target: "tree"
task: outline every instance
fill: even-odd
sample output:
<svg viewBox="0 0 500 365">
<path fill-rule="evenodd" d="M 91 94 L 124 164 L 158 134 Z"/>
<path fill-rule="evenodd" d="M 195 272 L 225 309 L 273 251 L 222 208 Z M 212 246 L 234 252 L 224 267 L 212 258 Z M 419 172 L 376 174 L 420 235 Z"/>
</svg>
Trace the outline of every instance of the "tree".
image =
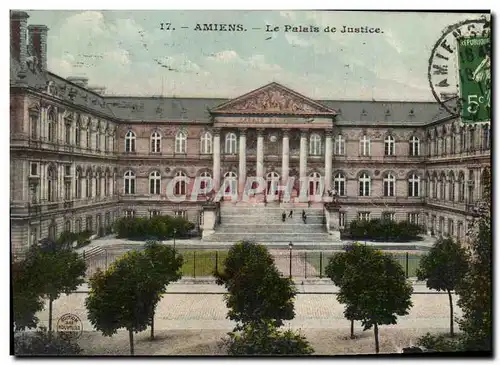
<svg viewBox="0 0 500 365">
<path fill-rule="evenodd" d="M 490 171 L 486 169 L 483 178 L 484 186 L 483 199 L 480 203 L 476 219 L 472 228 L 468 235 L 470 239 L 471 256 L 469 270 L 460 284 L 456 292 L 459 296 L 458 305 L 462 310 L 463 315 L 459 322 L 459 326 L 463 334 L 461 338 L 461 345 L 465 351 L 492 351 L 492 262 L 491 200 L 491 188 Z"/>
<path fill-rule="evenodd" d="M 269 322 L 265 322 L 258 326 L 247 325 L 241 333 L 228 333 L 229 337 L 223 340 L 223 344 L 227 349 L 228 354 L 233 356 L 250 355 L 311 355 L 314 351 L 305 337 L 299 333 L 288 330 L 281 332 L 275 326 Z M 266 330 L 261 330 L 264 325 Z"/>
<path fill-rule="evenodd" d="M 44 302 L 41 291 L 42 291 L 41 284 L 37 277 L 31 276 L 27 269 L 27 260 L 12 262 L 12 289 L 13 315 L 14 327 L 15 331 L 24 330 L 27 328 L 36 328 L 39 321 L 35 313 L 42 311 L 44 307 Z"/>
<path fill-rule="evenodd" d="M 57 242 L 45 239 L 38 245 L 34 246 L 30 249 L 24 262 L 22 263 L 24 279 L 22 280 L 21 285 L 27 285 L 28 290 L 18 292 L 30 296 L 38 293 L 38 296 L 48 299 L 49 305 L 49 315 L 48 332 L 49 340 L 52 335 L 52 331 L 53 301 L 57 300 L 62 293 L 69 294 L 77 289 L 84 281 L 86 269 L 86 264 L 82 257 L 71 249 L 71 245 L 64 241 Z M 24 301 L 35 301 L 35 298 L 30 299 L 25 297 Z M 18 296 L 18 303 L 20 303 Z"/>
<path fill-rule="evenodd" d="M 149 284 L 147 286 L 150 290 L 151 300 L 153 307 L 150 320 L 151 330 L 151 334 L 150 338 L 154 340 L 154 318 L 156 307 L 163 295 L 166 291 L 169 284 L 182 278 L 182 271 L 183 259 L 181 255 L 176 255 L 176 251 L 169 246 L 163 245 L 156 241 L 147 241 L 143 253 L 150 261 L 151 265 L 151 270 L 147 272 Z"/>
<path fill-rule="evenodd" d="M 242 241 L 232 246 L 224 262 L 224 272 L 214 272 L 218 285 L 224 285 L 228 292 L 225 296 L 226 305 L 229 309 L 228 318 L 240 323 L 235 329 L 240 329 L 249 323 L 257 326 L 264 322 L 278 327 L 282 325 L 284 320 L 294 319 L 294 307 L 293 300 L 296 295 L 296 290 L 291 279 L 282 277 L 266 247 L 252 242 Z"/>
<path fill-rule="evenodd" d="M 451 292 L 457 289 L 458 285 L 463 278 L 467 271 L 468 265 L 468 257 L 467 252 L 461 244 L 448 237 L 438 239 L 428 253 L 422 256 L 419 267 L 416 272 L 418 281 L 425 281 L 428 288 L 440 291 L 447 291 L 449 300 L 450 310 L 450 336 L 454 336 L 453 302 Z"/>
<path fill-rule="evenodd" d="M 147 275 L 156 276 L 151 268 L 150 258 L 137 251 L 133 250 L 126 253 L 112 264 L 106 272 L 98 270 L 90 280 L 90 291 L 85 303 L 88 313 L 88 319 L 96 329 L 102 332 L 104 336 L 111 336 L 116 333 L 119 328 L 125 328 L 129 334 L 130 354 L 134 355 L 134 334 L 145 330 L 150 322 L 157 298 L 151 296 L 152 290 Z"/>
<path fill-rule="evenodd" d="M 361 253 L 361 251 L 354 251 L 350 250 L 350 246 L 346 246 L 345 251 L 334 254 L 330 259 L 328 264 L 325 269 L 325 273 L 337 287 L 341 287 L 346 265 L 355 265 L 360 262 L 360 258 L 355 255 Z M 350 338 L 354 340 L 354 321 L 362 319 L 361 315 L 353 305 L 347 303 L 344 313 L 345 318 L 351 322 L 350 333 Z M 358 269 L 362 271 L 362 268 Z"/>
<path fill-rule="evenodd" d="M 378 325 L 397 324 L 397 316 L 406 315 L 412 305 L 411 296 L 413 289 L 411 284 L 407 281 L 402 267 L 393 257 L 369 246 L 354 244 L 346 251 L 356 260 L 354 264 L 345 265 L 344 272 L 339 290 L 338 298 L 339 302 L 356 309 L 365 331 L 374 327 L 375 345 L 376 353 L 379 353 Z"/>
</svg>

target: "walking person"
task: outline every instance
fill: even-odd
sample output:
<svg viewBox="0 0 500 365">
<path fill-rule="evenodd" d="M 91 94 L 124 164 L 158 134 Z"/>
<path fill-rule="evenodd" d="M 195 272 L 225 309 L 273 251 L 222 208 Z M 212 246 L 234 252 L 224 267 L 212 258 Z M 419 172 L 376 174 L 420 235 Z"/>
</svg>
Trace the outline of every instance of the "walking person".
<svg viewBox="0 0 500 365">
<path fill-rule="evenodd" d="M 282 220 L 284 223 L 286 219 L 286 215 L 287 216 L 285 211 L 283 211 L 282 216 Z"/>
<path fill-rule="evenodd" d="M 288 216 L 289 218 L 293 218 L 293 210 L 290 210 L 290 212 Z"/>
<path fill-rule="evenodd" d="M 306 218 L 306 213 L 303 209 L 302 214 L 302 219 L 304 223 L 305 224 L 306 224 L 306 220 L 307 216 Z"/>
</svg>

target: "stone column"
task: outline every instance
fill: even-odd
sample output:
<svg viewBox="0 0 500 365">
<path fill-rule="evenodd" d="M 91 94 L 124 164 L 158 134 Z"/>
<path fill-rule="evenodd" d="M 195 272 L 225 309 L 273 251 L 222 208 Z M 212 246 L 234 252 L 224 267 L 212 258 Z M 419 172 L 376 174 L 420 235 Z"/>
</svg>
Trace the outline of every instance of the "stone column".
<svg viewBox="0 0 500 365">
<path fill-rule="evenodd" d="M 332 131 L 327 129 L 325 136 L 326 136 L 325 141 L 325 185 L 324 192 L 325 194 L 331 189 L 332 173 L 333 146 L 332 135 Z"/>
<path fill-rule="evenodd" d="M 307 170 L 307 161 L 308 149 L 307 151 L 308 143 L 308 130 L 301 130 L 300 147 L 300 161 L 299 165 L 300 179 L 300 184 L 299 197 L 300 201 L 307 201 L 308 199 L 307 193 L 308 187 L 308 183 L 306 178 Z"/>
<path fill-rule="evenodd" d="M 257 147 L 256 156 L 257 160 L 256 167 L 256 173 L 258 178 L 263 178 L 264 170 L 264 165 L 263 161 L 264 153 L 264 129 L 258 129 L 257 132 Z"/>
<path fill-rule="evenodd" d="M 282 185 L 286 185 L 289 175 L 289 136 L 290 130 L 286 129 L 283 130 L 282 149 Z"/>
<path fill-rule="evenodd" d="M 239 132 L 239 172 L 238 176 L 239 182 L 238 193 L 242 193 L 244 190 L 246 178 L 246 128 L 242 128 Z"/>
<path fill-rule="evenodd" d="M 213 189 L 217 192 L 220 188 L 220 157 L 221 159 L 220 152 L 220 129 L 214 129 L 213 146 Z"/>
</svg>

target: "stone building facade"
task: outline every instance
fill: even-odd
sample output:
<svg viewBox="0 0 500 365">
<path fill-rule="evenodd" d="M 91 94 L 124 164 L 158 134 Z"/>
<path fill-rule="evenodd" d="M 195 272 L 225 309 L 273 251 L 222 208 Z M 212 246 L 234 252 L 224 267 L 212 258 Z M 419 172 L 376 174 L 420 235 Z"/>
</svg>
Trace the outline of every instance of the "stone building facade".
<svg viewBox="0 0 500 365">
<path fill-rule="evenodd" d="M 491 136 L 489 123 L 472 126 L 464 125 L 436 103 L 314 100 L 276 83 L 271 83 L 235 99 L 106 96 L 102 87 L 90 87 L 86 78 L 62 78 L 46 70 L 47 30 L 45 26 L 27 25 L 28 15 L 22 12 L 11 12 L 10 192 L 12 245 L 14 252 L 21 252 L 44 236 L 55 237 L 65 230 L 103 233 L 117 217 L 128 215 L 147 216 L 158 214 L 182 215 L 201 225 L 204 197 L 177 202 L 167 197 L 168 183 L 175 179 L 173 194 L 190 196 L 196 178 L 210 177 L 216 186 L 224 182 L 241 192 L 247 177 L 261 177 L 268 182 L 279 181 L 283 186 L 291 177 L 307 179 L 306 200 L 316 193 L 319 185 L 336 191 L 340 205 L 337 226 L 344 226 L 354 219 L 385 217 L 398 220 L 407 219 L 424 225 L 430 233 L 451 235 L 463 238 L 476 202 L 482 198 L 484 170 L 490 167 Z"/>
</svg>

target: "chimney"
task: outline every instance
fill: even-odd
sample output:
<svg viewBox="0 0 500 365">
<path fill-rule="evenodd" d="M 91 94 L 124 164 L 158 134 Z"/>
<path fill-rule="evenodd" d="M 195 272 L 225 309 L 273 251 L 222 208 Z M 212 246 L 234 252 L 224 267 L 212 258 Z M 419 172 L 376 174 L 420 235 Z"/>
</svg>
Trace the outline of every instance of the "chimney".
<svg viewBox="0 0 500 365">
<path fill-rule="evenodd" d="M 33 55 L 37 57 L 38 65 L 38 69 L 41 71 L 47 71 L 47 39 L 48 27 L 44 25 L 28 25 L 28 31 L 31 50 L 32 48 Z"/>
<path fill-rule="evenodd" d="M 88 78 L 83 76 L 71 76 L 67 78 L 67 80 L 81 87 L 86 88 L 88 87 Z"/>
<path fill-rule="evenodd" d="M 18 11 L 11 11 L 10 16 L 10 28 L 11 32 L 10 37 L 10 42 L 11 52 L 15 59 L 19 61 L 22 73 L 26 72 L 27 44 L 27 23 L 29 16 L 26 12 Z"/>
</svg>

